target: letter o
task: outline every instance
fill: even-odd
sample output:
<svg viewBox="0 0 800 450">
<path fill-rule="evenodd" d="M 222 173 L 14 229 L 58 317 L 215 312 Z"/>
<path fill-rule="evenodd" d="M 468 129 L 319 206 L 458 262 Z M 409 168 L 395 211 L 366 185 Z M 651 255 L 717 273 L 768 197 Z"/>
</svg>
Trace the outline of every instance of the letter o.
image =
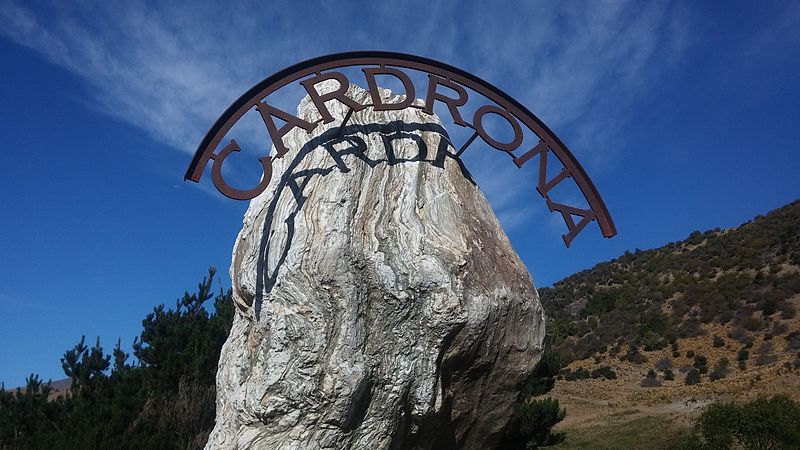
<svg viewBox="0 0 800 450">
<path fill-rule="evenodd" d="M 486 143 L 501 151 L 510 152 L 516 149 L 522 144 L 523 136 L 521 128 L 517 121 L 509 112 L 494 105 L 485 105 L 477 109 L 473 117 L 473 125 L 476 131 Z M 494 113 L 506 119 L 512 127 L 514 134 L 513 139 L 508 143 L 499 142 L 488 135 L 482 124 L 482 117 L 489 113 Z"/>
</svg>

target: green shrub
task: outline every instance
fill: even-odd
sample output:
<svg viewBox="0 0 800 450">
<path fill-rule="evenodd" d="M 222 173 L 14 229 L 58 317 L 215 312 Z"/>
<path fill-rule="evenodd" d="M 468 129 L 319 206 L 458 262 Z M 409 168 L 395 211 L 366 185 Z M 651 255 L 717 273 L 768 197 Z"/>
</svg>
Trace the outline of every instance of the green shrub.
<svg viewBox="0 0 800 450">
<path fill-rule="evenodd" d="M 693 363 L 693 367 L 694 367 L 700 372 L 698 373 L 704 374 L 708 372 L 707 362 L 707 358 L 705 356 L 699 355 L 695 355 L 695 357 Z"/>
<path fill-rule="evenodd" d="M 98 340 L 91 349 L 85 343 L 85 338 L 66 352 L 61 360 L 64 373 L 73 380 L 68 394 L 55 401 L 47 401 L 46 388 L 33 376 L 24 393 L 20 391 L 13 395 L 0 394 L 0 449 L 86 449 L 103 448 L 169 449 L 202 448 L 214 424 L 215 406 L 214 383 L 220 351 L 231 327 L 234 311 L 231 291 L 217 294 L 212 313 L 203 305 L 214 296 L 211 285 L 216 270 L 210 267 L 209 274 L 199 285 L 199 291 L 191 295 L 187 293 L 177 301 L 174 310 L 158 306 L 142 321 L 143 329 L 133 346 L 137 362 L 129 364 L 119 341 L 110 355 L 105 354 Z"/>
<path fill-rule="evenodd" d="M 614 370 L 607 366 L 603 366 L 595 369 L 591 372 L 591 378 L 595 379 L 602 378 L 609 380 L 617 379 L 617 375 Z"/>
<path fill-rule="evenodd" d="M 573 381 L 581 379 L 587 379 L 591 377 L 590 373 L 586 368 L 580 367 L 573 371 L 567 370 L 563 373 L 564 380 L 569 381 Z"/>
<path fill-rule="evenodd" d="M 668 369 L 672 369 L 672 360 L 669 358 L 660 358 L 662 359 L 657 360 L 654 365 L 657 370 L 662 372 Z"/>
<path fill-rule="evenodd" d="M 740 326 L 738 326 L 731 330 L 731 331 L 728 335 L 733 339 L 743 344 L 752 344 L 753 340 L 752 336 L 743 328 Z"/>
<path fill-rule="evenodd" d="M 768 365 L 773 364 L 778 361 L 778 359 L 777 355 L 767 354 L 761 354 L 763 355 L 758 355 L 754 363 L 758 366 Z"/>
<path fill-rule="evenodd" d="M 786 350 L 791 351 L 800 350 L 800 332 L 794 331 L 785 336 L 786 344 Z"/>
<path fill-rule="evenodd" d="M 777 301 L 773 298 L 767 298 L 762 302 L 761 307 L 762 313 L 764 317 L 769 316 L 777 312 L 779 306 Z"/>
<path fill-rule="evenodd" d="M 779 336 L 785 333 L 789 330 L 789 326 L 785 323 L 780 321 L 776 321 L 773 325 L 772 328 L 771 333 L 776 336 Z"/>
<path fill-rule="evenodd" d="M 694 385 L 699 383 L 701 379 L 701 375 L 699 371 L 696 369 L 691 369 L 686 375 L 685 380 L 685 384 L 688 385 Z"/>
<path fill-rule="evenodd" d="M 510 449 L 533 449 L 543 446 L 551 446 L 563 441 L 566 436 L 562 433 L 553 433 L 551 428 L 566 417 L 566 410 L 560 407 L 558 400 L 547 397 L 542 399 L 532 399 L 517 404 L 509 427 L 509 431 L 504 437 L 499 448 Z"/>
<path fill-rule="evenodd" d="M 642 364 L 647 362 L 647 358 L 642 354 L 641 354 L 636 346 L 631 346 L 628 352 L 623 356 L 622 361 L 628 361 L 635 364 Z"/>
<path fill-rule="evenodd" d="M 700 441 L 699 447 L 713 449 L 729 449 L 736 445 L 748 449 L 789 449 L 800 448 L 800 404 L 784 396 L 776 396 L 769 399 L 762 397 L 750 402 L 741 404 L 725 403 L 710 405 L 695 422 L 695 432 Z"/>
<path fill-rule="evenodd" d="M 645 377 L 640 382 L 640 387 L 651 388 L 657 387 L 661 387 L 663 383 L 659 380 L 655 378 Z"/>
<path fill-rule="evenodd" d="M 566 411 L 560 408 L 558 401 L 550 398 L 538 399 L 534 397 L 547 393 L 553 388 L 556 375 L 561 371 L 561 361 L 557 353 L 550 345 L 549 335 L 545 342 L 545 349 L 539 364 L 536 369 L 526 380 L 521 391 L 501 444 L 501 448 L 516 449 L 525 449 L 536 448 L 542 445 L 553 445 L 564 440 L 564 433 L 551 433 L 551 428 L 565 417 Z M 575 371 L 579 377 L 588 378 L 589 373 L 585 368 L 580 368 Z M 564 377 L 572 378 L 573 373 L 566 371 Z"/>
<path fill-rule="evenodd" d="M 561 363 L 560 358 L 557 352 L 553 350 L 549 342 L 545 342 L 545 348 L 539 363 L 536 368 L 525 381 L 521 390 L 521 396 L 525 397 L 542 395 L 552 389 L 554 385 L 556 376 L 561 371 Z"/>
<path fill-rule="evenodd" d="M 757 349 L 757 356 L 755 364 L 759 366 L 772 364 L 777 362 L 777 356 L 771 353 L 774 347 L 771 342 L 763 342 Z"/>
<path fill-rule="evenodd" d="M 707 358 L 704 356 L 700 355 L 696 355 L 694 358 L 693 366 L 699 369 L 699 368 L 707 365 Z"/>
<path fill-rule="evenodd" d="M 796 311 L 793 304 L 784 301 L 781 305 L 781 318 L 787 320 L 793 319 L 796 315 Z"/>
<path fill-rule="evenodd" d="M 749 356 L 749 354 L 748 350 L 744 349 L 743 349 L 739 351 L 737 355 L 737 360 L 740 361 L 744 361 L 748 360 Z"/>
<path fill-rule="evenodd" d="M 728 359 L 723 357 L 718 362 L 715 366 L 713 371 L 709 374 L 709 378 L 712 382 L 726 377 L 730 373 L 729 367 L 729 363 Z"/>
<path fill-rule="evenodd" d="M 764 323 L 762 319 L 751 316 L 740 319 L 739 324 L 747 330 L 752 331 L 758 331 L 764 328 Z"/>
</svg>

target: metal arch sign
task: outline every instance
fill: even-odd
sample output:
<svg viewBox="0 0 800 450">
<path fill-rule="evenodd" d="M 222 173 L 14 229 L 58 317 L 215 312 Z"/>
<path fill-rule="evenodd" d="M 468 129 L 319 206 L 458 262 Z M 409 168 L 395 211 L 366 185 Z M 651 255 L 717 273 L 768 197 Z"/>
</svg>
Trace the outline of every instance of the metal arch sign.
<svg viewBox="0 0 800 450">
<path fill-rule="evenodd" d="M 368 107 L 384 111 L 416 107 L 428 114 L 433 114 L 434 103 L 441 102 L 446 106 L 455 124 L 475 131 L 457 153 L 447 155 L 456 159 L 478 137 L 493 148 L 509 155 L 518 168 L 537 156 L 539 160 L 537 190 L 546 201 L 549 209 L 562 215 L 568 230 L 562 237 L 567 247 L 591 221 L 596 221 L 603 235 L 608 238 L 617 234 L 616 228 L 600 195 L 589 177 L 563 142 L 528 109 L 504 92 L 487 82 L 458 68 L 431 59 L 401 53 L 377 51 L 361 51 L 328 55 L 308 60 L 279 71 L 254 86 L 236 100 L 216 121 L 201 141 L 183 179 L 199 182 L 209 160 L 213 160 L 212 179 L 217 189 L 228 197 L 239 200 L 252 199 L 265 190 L 271 179 L 273 157 L 266 155 L 259 158 L 264 172 L 258 186 L 245 190 L 233 188 L 224 181 L 220 167 L 231 153 L 241 151 L 234 139 L 217 153 L 215 151 L 233 125 L 247 112 L 255 109 L 261 116 L 276 150 L 275 158 L 281 158 L 289 151 L 281 139 L 296 126 L 310 132 L 321 123 L 329 123 L 334 120 L 324 103 L 336 99 L 350 108 L 341 125 L 345 125 L 352 113 Z M 298 80 L 322 117 L 314 122 L 309 122 L 270 105 L 266 100 L 269 95 Z M 360 104 L 345 95 L 350 83 L 345 74 L 333 69 L 361 66 L 373 104 Z M 549 194 L 552 189 L 567 179 L 572 179 L 585 199 L 589 209 L 572 206 L 554 201 Z M 396 103 L 385 103 L 380 96 L 375 75 L 391 76 L 401 82 L 405 89 L 406 98 Z M 513 132 L 513 138 L 505 143 L 493 138 L 483 125 L 487 114 L 494 114 L 508 122 Z M 427 93 L 423 107 L 411 104 L 416 97 L 415 87 L 410 77 L 400 69 L 421 71 L 428 74 Z M 468 88 L 494 103 L 479 107 L 468 122 L 458 110 L 469 101 Z M 552 177 L 548 175 L 547 160 L 550 152 L 559 160 L 564 168 Z M 333 79 L 341 85 L 335 90 L 321 95 L 315 88 L 316 84 Z M 535 144 L 524 146 L 523 125 L 539 139 Z M 458 95 L 448 97 L 441 88 L 447 88 Z M 275 117 L 285 122 L 280 128 L 275 124 Z"/>
</svg>

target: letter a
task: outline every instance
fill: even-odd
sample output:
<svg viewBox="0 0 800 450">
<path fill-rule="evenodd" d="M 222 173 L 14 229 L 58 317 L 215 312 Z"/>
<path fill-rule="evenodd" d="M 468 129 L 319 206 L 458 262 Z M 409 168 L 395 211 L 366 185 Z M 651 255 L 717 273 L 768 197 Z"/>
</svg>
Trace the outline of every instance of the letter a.
<svg viewBox="0 0 800 450">
<path fill-rule="evenodd" d="M 255 107 L 261 115 L 277 151 L 276 157 L 280 158 L 288 152 L 288 150 L 281 139 L 294 127 L 299 127 L 309 132 L 313 130 L 317 125 L 316 123 L 311 123 L 283 111 L 270 105 L 265 102 L 261 102 Z M 272 116 L 274 116 L 286 122 L 279 130 L 276 126 Z"/>
</svg>

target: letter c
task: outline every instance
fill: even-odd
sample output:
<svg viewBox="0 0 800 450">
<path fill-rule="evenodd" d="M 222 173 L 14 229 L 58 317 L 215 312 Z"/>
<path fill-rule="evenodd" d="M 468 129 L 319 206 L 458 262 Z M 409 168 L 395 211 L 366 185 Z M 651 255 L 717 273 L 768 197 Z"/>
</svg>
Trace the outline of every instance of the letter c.
<svg viewBox="0 0 800 450">
<path fill-rule="evenodd" d="M 222 165 L 224 161 L 230 154 L 241 150 L 235 140 L 230 140 L 232 141 L 218 153 L 211 156 L 214 161 L 212 169 L 212 179 L 214 184 L 221 193 L 230 198 L 238 200 L 246 200 L 254 198 L 265 190 L 269 183 L 272 175 L 272 158 L 269 156 L 263 156 L 259 159 L 263 168 L 263 175 L 259 184 L 254 188 L 247 190 L 241 190 L 232 187 L 225 182 L 222 176 Z"/>
</svg>

